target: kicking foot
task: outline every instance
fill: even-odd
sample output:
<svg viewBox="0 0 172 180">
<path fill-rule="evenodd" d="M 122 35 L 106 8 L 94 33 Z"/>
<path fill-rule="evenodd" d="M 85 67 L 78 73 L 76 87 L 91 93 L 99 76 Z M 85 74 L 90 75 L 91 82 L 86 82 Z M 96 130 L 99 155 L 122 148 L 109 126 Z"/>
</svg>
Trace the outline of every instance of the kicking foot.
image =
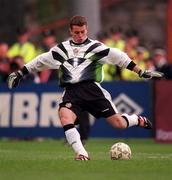
<svg viewBox="0 0 172 180">
<path fill-rule="evenodd" d="M 90 160 L 90 158 L 86 156 L 80 154 L 76 156 L 75 159 L 77 161 L 86 161 Z"/>
<path fill-rule="evenodd" d="M 152 129 L 152 124 L 147 118 L 142 116 L 138 116 L 138 122 L 140 123 L 137 125 L 146 129 Z"/>
</svg>

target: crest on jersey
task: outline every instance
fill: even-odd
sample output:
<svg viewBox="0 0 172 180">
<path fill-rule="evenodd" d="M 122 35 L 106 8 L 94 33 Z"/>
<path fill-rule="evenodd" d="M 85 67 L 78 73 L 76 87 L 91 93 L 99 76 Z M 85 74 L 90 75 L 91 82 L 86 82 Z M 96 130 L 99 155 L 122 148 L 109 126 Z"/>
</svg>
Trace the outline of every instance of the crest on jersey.
<svg viewBox="0 0 172 180">
<path fill-rule="evenodd" d="M 77 56 L 79 52 L 79 49 L 78 48 L 74 48 L 73 51 L 74 55 Z"/>
</svg>

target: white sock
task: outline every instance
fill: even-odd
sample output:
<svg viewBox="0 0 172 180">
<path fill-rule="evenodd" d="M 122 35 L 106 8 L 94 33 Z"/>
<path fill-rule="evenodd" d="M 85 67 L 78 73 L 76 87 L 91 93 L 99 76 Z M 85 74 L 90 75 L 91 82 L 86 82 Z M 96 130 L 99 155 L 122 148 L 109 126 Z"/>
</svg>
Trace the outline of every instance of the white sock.
<svg viewBox="0 0 172 180">
<path fill-rule="evenodd" d="M 139 124 L 138 120 L 138 116 L 135 114 L 129 115 L 125 113 L 121 115 L 124 117 L 125 117 L 128 122 L 128 127 L 137 126 Z"/>
<path fill-rule="evenodd" d="M 74 151 L 78 154 L 81 154 L 88 157 L 88 154 L 85 149 L 80 139 L 80 135 L 77 130 L 76 128 L 72 128 L 66 131 L 65 132 L 66 138 L 68 142 L 72 147 Z"/>
</svg>

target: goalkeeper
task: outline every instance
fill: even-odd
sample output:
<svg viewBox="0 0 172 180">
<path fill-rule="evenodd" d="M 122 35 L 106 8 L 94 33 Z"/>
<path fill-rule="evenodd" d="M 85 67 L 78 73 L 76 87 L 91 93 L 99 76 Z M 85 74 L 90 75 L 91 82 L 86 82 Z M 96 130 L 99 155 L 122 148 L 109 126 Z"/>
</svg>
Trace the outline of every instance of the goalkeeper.
<svg viewBox="0 0 172 180">
<path fill-rule="evenodd" d="M 134 114 L 130 115 L 126 114 L 120 114 L 113 103 L 110 95 L 106 90 L 101 87 L 100 83 L 103 79 L 103 64 L 109 64 L 116 65 L 122 68 L 126 68 L 138 74 L 142 78 L 152 78 L 152 73 L 141 69 L 127 56 L 127 54 L 117 49 L 107 47 L 99 41 L 90 39 L 87 36 L 88 28 L 86 18 L 82 16 L 75 16 L 71 18 L 69 30 L 71 35 L 71 39 L 58 44 L 49 51 L 38 56 L 28 63 L 19 71 L 11 73 L 8 78 L 8 87 L 11 88 L 17 87 L 23 77 L 32 72 L 37 72 L 46 69 L 59 69 L 59 76 L 60 85 L 65 88 L 59 106 L 59 117 L 64 130 L 65 135 L 68 142 L 76 153 L 75 160 L 88 160 L 90 159 L 88 154 L 81 142 L 79 133 L 75 127 L 75 121 L 81 112 L 87 111 L 97 118 L 102 117 L 106 118 L 109 123 L 115 128 L 125 129 L 133 126 L 137 126 L 149 129 L 152 129 L 152 124 L 147 118 Z"/>
</svg>

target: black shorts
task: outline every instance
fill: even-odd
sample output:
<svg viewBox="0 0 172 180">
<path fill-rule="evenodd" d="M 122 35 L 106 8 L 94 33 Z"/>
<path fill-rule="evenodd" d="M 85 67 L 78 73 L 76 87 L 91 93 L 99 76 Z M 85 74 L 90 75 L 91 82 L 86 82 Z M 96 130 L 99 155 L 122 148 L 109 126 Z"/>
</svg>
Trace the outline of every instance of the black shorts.
<svg viewBox="0 0 172 180">
<path fill-rule="evenodd" d="M 61 107 L 66 107 L 73 111 L 76 115 L 77 116 L 79 116 L 82 111 L 87 111 L 91 114 L 97 118 L 103 117 L 106 118 L 112 115 L 117 113 L 117 110 L 115 106 L 112 101 L 111 96 L 106 90 L 101 87 L 99 83 L 91 82 L 82 82 L 80 83 L 79 83 L 67 86 L 62 96 L 62 101 L 59 105 L 61 109 Z"/>
</svg>

